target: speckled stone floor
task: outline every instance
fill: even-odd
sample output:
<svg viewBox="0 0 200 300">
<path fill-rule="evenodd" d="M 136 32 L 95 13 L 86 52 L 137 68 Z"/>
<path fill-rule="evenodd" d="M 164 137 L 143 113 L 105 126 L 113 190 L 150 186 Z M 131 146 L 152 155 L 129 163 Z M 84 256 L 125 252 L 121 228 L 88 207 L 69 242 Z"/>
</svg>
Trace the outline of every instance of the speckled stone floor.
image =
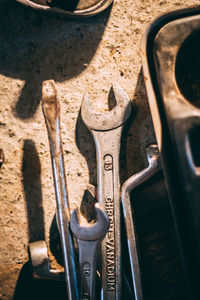
<svg viewBox="0 0 200 300">
<path fill-rule="evenodd" d="M 0 148 L 4 150 L 5 160 L 0 171 L 0 300 L 13 299 L 17 300 L 28 299 L 65 299 L 64 283 L 33 281 L 29 268 L 27 248 L 29 242 L 45 238 L 50 246 L 52 262 L 57 265 L 54 255 L 59 259 L 60 250 L 57 245 L 58 235 L 55 224 L 55 198 L 47 132 L 40 104 L 42 81 L 49 79 L 55 80 L 61 105 L 62 132 L 64 155 L 70 200 L 72 208 L 81 203 L 87 184 L 97 184 L 95 147 L 91 136 L 80 117 L 80 106 L 85 91 L 89 91 L 94 104 L 100 109 L 105 108 L 112 83 L 116 83 L 123 88 L 133 103 L 133 115 L 124 133 L 120 166 L 120 175 L 121 183 L 130 176 L 147 165 L 145 150 L 146 146 L 155 142 L 154 134 L 148 104 L 141 65 L 140 46 L 142 35 L 149 24 L 157 17 L 172 10 L 191 6 L 200 3 L 194 0 L 173 1 L 147 0 L 115 0 L 112 6 L 101 14 L 90 19 L 78 20 L 70 20 L 46 16 L 15 3 L 4 0 L 0 4 Z M 187 290 L 181 267 L 167 195 L 161 173 L 155 180 L 136 192 L 136 222 L 140 239 L 141 256 L 144 288 L 146 299 L 157 300 L 187 299 Z M 154 187 L 156 192 L 152 193 Z"/>
</svg>

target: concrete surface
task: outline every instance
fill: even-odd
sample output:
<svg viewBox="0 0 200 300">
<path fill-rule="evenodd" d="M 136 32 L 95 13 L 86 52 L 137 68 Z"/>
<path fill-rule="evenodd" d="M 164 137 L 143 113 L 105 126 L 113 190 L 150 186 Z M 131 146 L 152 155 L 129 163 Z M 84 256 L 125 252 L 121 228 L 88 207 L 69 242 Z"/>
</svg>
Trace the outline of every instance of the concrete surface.
<svg viewBox="0 0 200 300">
<path fill-rule="evenodd" d="M 62 19 L 45 16 L 13 2 L 3 1 L 0 7 L 0 146 L 4 151 L 5 159 L 0 171 L 0 299 L 58 299 L 64 299 L 65 291 L 63 283 L 34 282 L 29 271 L 27 248 L 29 242 L 44 238 L 49 242 L 51 251 L 60 262 L 59 255 L 60 251 L 55 223 L 55 199 L 48 140 L 40 103 L 42 82 L 47 79 L 55 79 L 61 104 L 62 132 L 64 155 L 70 200 L 73 207 L 80 204 L 87 184 L 97 185 L 94 143 L 80 116 L 80 106 L 85 90 L 89 91 L 96 107 L 100 109 L 106 108 L 108 96 L 112 82 L 119 84 L 126 92 L 133 103 L 133 111 L 132 118 L 124 134 L 121 159 L 121 182 L 146 165 L 145 147 L 155 141 L 141 67 L 140 48 L 141 38 L 146 27 L 159 15 L 173 10 L 198 4 L 195 0 L 174 1 L 142 0 L 116 0 L 111 8 L 91 19 L 79 20 Z M 187 299 L 187 290 L 181 269 L 167 197 L 162 174 L 151 185 L 137 192 L 138 197 L 136 219 L 138 223 L 138 236 L 144 237 L 140 240 L 144 287 L 146 299 Z M 152 194 L 153 185 L 157 185 L 156 192 Z M 53 264 L 57 263 L 52 255 Z"/>
</svg>

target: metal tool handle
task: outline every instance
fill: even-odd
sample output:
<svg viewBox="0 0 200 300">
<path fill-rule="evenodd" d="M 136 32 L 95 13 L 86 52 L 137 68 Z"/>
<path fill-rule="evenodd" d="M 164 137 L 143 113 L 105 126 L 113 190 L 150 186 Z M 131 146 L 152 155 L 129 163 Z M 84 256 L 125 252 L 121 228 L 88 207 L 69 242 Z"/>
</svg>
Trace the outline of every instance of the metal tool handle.
<svg viewBox="0 0 200 300">
<path fill-rule="evenodd" d="M 121 285 L 121 255 L 120 212 L 120 191 L 119 168 L 119 153 L 121 137 L 122 127 L 120 127 L 107 131 L 92 131 L 96 145 L 97 152 L 98 188 L 98 202 L 103 205 L 104 209 L 108 216 L 110 221 L 110 227 L 102 243 L 102 291 L 101 295 L 102 299 L 107 300 L 120 299 Z"/>
<path fill-rule="evenodd" d="M 60 128 L 60 106 L 59 102 L 57 98 L 57 94 L 55 86 L 53 80 L 43 82 L 42 91 L 42 108 L 46 123 L 48 134 L 50 146 L 52 164 L 54 181 L 56 198 L 57 206 L 57 219 L 61 237 L 61 243 L 63 252 L 65 273 L 67 285 L 68 300 L 72 300 L 79 299 L 76 274 L 74 253 L 72 237 L 71 237 L 69 229 L 69 222 L 70 214 L 67 190 L 66 183 L 66 179 L 64 167 L 62 146 Z"/>
<path fill-rule="evenodd" d="M 100 243 L 100 240 L 92 241 L 86 241 L 77 239 L 77 241 L 79 249 L 79 264 L 80 268 L 81 286 L 81 300 L 94 300 L 95 298 L 95 290 L 96 272 L 96 268 L 97 254 L 98 254 L 97 250 Z M 89 251 L 89 256 L 88 254 Z"/>
<path fill-rule="evenodd" d="M 132 278 L 134 289 L 135 300 L 143 300 L 143 295 L 141 281 L 139 262 L 138 255 L 136 240 L 134 223 L 132 215 L 131 201 L 130 196 L 130 192 L 139 185 L 143 183 L 150 178 L 160 170 L 160 165 L 158 161 L 159 155 L 158 149 L 156 145 L 152 145 L 147 148 L 147 155 L 149 163 L 148 167 L 132 176 L 123 184 L 121 192 L 121 197 L 123 209 L 126 230 L 128 242 L 129 258 L 130 258 Z"/>
<path fill-rule="evenodd" d="M 98 250 L 100 242 L 101 242 L 105 235 L 108 231 L 109 227 L 109 221 L 108 217 L 105 213 L 96 202 L 95 206 L 96 216 L 96 222 L 91 226 L 84 226 L 79 223 L 79 218 L 77 214 L 80 210 L 74 210 L 71 215 L 71 219 L 70 223 L 72 232 L 77 239 L 79 250 L 79 263 L 80 267 L 81 287 L 81 300 L 85 299 L 94 300 L 95 298 L 95 292 L 96 270 L 96 263 L 98 254 Z"/>
</svg>

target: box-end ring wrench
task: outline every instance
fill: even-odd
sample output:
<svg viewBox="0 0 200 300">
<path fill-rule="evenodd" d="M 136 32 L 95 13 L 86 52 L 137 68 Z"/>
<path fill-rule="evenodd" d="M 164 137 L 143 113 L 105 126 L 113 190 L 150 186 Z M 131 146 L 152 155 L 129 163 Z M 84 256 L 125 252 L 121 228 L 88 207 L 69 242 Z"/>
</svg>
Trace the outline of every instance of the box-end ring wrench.
<svg viewBox="0 0 200 300">
<path fill-rule="evenodd" d="M 159 153 L 157 145 L 151 145 L 146 149 L 148 162 L 149 163 L 148 167 L 132 176 L 123 184 L 121 192 L 121 197 L 125 222 L 128 244 L 129 255 L 131 267 L 132 278 L 135 296 L 135 300 L 143 300 L 143 295 L 142 291 L 141 278 L 139 263 L 137 247 L 136 241 L 135 228 L 133 219 L 132 214 L 130 194 L 132 190 L 150 178 L 160 170 L 161 166 L 159 162 Z"/>
<path fill-rule="evenodd" d="M 120 192 L 119 169 L 119 159 L 121 139 L 122 129 L 124 124 L 131 114 L 131 103 L 125 92 L 118 86 L 114 85 L 113 89 L 116 100 L 116 105 L 112 110 L 101 113 L 94 110 L 91 104 L 89 95 L 87 92 L 83 99 L 81 109 L 81 115 L 84 122 L 92 134 L 95 142 L 97 155 L 98 199 L 99 203 L 102 204 L 110 220 L 110 227 L 102 243 L 102 249 L 101 253 L 102 261 L 102 284 L 101 299 L 109 300 L 120 299 L 121 285 L 121 256 L 120 233 Z"/>
<path fill-rule="evenodd" d="M 81 300 L 85 299 L 94 300 L 95 298 L 95 291 L 96 269 L 96 264 L 98 253 L 100 243 L 109 229 L 109 221 L 108 217 L 102 209 L 96 203 L 95 209 L 97 217 L 96 223 L 94 225 L 86 227 L 81 225 L 78 220 L 77 209 L 74 210 L 71 215 L 70 224 L 71 229 L 75 237 L 76 237 L 79 250 L 79 262 L 81 282 Z"/>
<path fill-rule="evenodd" d="M 64 263 L 65 275 L 67 286 L 68 300 L 78 300 L 79 296 L 77 284 L 77 278 L 76 273 L 74 253 L 73 242 L 69 229 L 70 213 L 68 197 L 67 191 L 65 171 L 64 166 L 62 144 L 60 128 L 60 106 L 59 101 L 57 97 L 57 92 L 53 80 L 43 82 L 42 88 L 42 108 L 46 123 L 48 134 L 50 146 L 51 157 L 54 181 L 56 198 L 57 208 L 57 220 L 61 238 L 61 244 L 63 253 Z"/>
</svg>

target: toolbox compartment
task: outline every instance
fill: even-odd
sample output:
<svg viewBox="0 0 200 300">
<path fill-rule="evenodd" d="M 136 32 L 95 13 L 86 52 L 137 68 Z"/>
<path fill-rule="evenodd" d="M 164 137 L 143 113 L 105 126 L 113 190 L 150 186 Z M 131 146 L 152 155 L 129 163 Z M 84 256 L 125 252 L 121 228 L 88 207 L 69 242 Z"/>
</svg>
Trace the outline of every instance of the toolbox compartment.
<svg viewBox="0 0 200 300">
<path fill-rule="evenodd" d="M 186 272 L 191 290 L 191 299 L 200 299 L 200 291 L 199 287 L 200 273 L 200 157 L 200 43 L 200 6 L 192 8 L 173 12 L 159 18 L 150 26 L 145 35 L 142 42 L 142 52 L 143 68 L 149 103 L 155 131 L 158 144 L 167 185 L 178 238 Z"/>
</svg>

